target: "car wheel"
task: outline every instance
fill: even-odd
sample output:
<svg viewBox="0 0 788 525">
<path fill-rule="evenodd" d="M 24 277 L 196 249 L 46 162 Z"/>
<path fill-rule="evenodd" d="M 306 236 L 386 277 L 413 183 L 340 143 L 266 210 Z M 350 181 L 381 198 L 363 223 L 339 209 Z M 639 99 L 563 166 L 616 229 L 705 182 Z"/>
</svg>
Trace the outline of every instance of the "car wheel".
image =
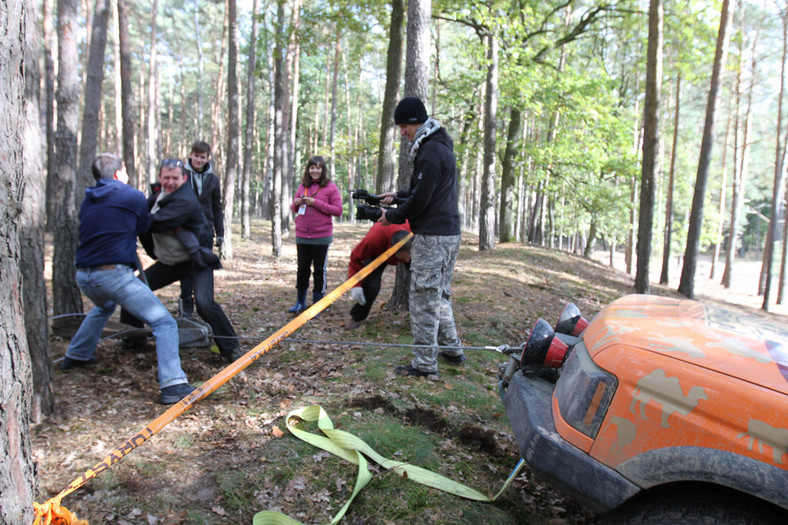
<svg viewBox="0 0 788 525">
<path fill-rule="evenodd" d="M 625 525 L 664 525 L 668 524 L 685 525 L 781 525 L 788 523 L 788 512 L 757 499 L 728 491 L 716 492 L 706 490 L 684 489 L 680 491 L 664 491 L 640 497 L 609 513 L 598 517 L 598 524 Z"/>
</svg>

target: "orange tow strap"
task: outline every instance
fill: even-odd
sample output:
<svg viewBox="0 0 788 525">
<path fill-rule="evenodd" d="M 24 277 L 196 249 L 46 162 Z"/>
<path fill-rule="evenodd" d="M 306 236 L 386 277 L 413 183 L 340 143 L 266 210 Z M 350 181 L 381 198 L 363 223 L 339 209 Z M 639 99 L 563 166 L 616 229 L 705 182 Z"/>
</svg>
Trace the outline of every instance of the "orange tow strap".
<svg viewBox="0 0 788 525">
<path fill-rule="evenodd" d="M 288 337 L 304 324 L 315 316 L 386 261 L 404 245 L 414 234 L 410 233 L 361 270 L 266 339 L 198 387 L 191 393 L 175 404 L 144 428 L 106 456 L 102 460 L 73 481 L 55 497 L 49 499 L 43 504 L 34 503 L 35 517 L 33 525 L 88 525 L 87 521 L 78 519 L 67 509 L 59 504 L 62 499 L 79 488 L 124 457 L 198 402 L 209 395 L 260 357 L 274 346 Z"/>
</svg>

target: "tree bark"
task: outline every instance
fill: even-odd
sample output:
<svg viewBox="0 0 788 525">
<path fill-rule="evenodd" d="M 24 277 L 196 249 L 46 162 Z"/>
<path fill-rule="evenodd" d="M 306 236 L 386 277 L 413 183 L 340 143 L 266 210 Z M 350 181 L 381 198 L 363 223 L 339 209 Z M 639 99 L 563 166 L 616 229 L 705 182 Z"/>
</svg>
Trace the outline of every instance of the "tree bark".
<svg viewBox="0 0 788 525">
<path fill-rule="evenodd" d="M 249 43 L 249 52 L 247 68 L 246 97 L 246 118 L 244 140 L 244 153 L 241 190 L 241 211 L 240 215 L 241 223 L 241 236 L 245 239 L 251 238 L 250 211 L 250 189 L 255 170 L 253 162 L 255 111 L 255 79 L 257 36 L 257 0 L 253 0 L 252 9 L 252 25 Z"/>
<path fill-rule="evenodd" d="M 662 0 L 651 0 L 649 10 L 649 34 L 648 39 L 646 92 L 644 110 L 644 134 L 638 231 L 638 236 L 636 245 L 637 259 L 635 282 L 636 293 L 649 294 L 649 269 L 651 252 L 653 220 L 656 196 L 656 180 L 659 167 L 659 126 L 662 78 L 663 16 Z"/>
<path fill-rule="evenodd" d="M 210 112 L 210 143 L 213 148 L 212 156 L 215 168 L 220 165 L 224 158 L 223 146 L 220 139 L 221 131 L 221 118 L 222 100 L 224 100 L 225 86 L 225 81 L 224 56 L 227 40 L 228 15 L 227 0 L 224 1 L 225 8 L 222 29 L 221 43 L 219 53 L 215 56 L 219 69 L 217 78 L 214 82 L 216 89 L 211 103 Z M 199 26 L 198 31 L 202 29 Z"/>
<path fill-rule="evenodd" d="M 405 84 L 403 93 L 405 97 L 414 96 L 426 101 L 428 93 L 428 81 L 429 69 L 431 0 L 409 0 L 407 10 Z M 402 265 L 397 265 L 397 269 L 394 288 L 387 307 L 392 310 L 407 310 L 409 306 L 409 297 L 410 275 Z M 400 144 L 398 188 L 408 188 L 412 171 L 412 165 L 408 160 L 408 141 L 403 139 Z"/>
<path fill-rule="evenodd" d="M 39 111 L 40 87 L 40 74 L 37 58 L 39 54 L 39 40 L 34 16 L 26 16 L 25 89 L 25 112 L 26 122 L 24 138 L 24 209 L 21 215 L 19 233 L 20 257 L 26 263 L 20 267 L 22 273 L 25 329 L 33 371 L 33 395 L 31 411 L 31 420 L 35 425 L 54 413 L 54 398 L 51 386 L 51 361 L 48 343 L 46 290 L 44 275 L 44 253 L 46 173 L 43 166 L 45 158 L 44 138 Z M 35 9 L 32 0 L 26 0 L 25 7 L 28 13 L 34 13 Z"/>
<path fill-rule="evenodd" d="M 228 78 L 227 82 L 228 92 L 227 146 L 224 182 L 222 195 L 223 199 L 225 235 L 221 250 L 223 259 L 231 260 L 233 256 L 233 251 L 231 239 L 231 232 L 238 168 L 238 151 L 240 130 L 239 117 L 237 69 L 238 55 L 238 36 L 236 16 L 236 0 L 228 0 Z"/>
<path fill-rule="evenodd" d="M 661 273 L 659 283 L 662 285 L 667 285 L 669 281 L 669 270 L 671 253 L 673 218 L 673 199 L 674 195 L 675 179 L 680 112 L 681 73 L 678 73 L 676 81 L 676 90 L 673 129 L 673 136 L 669 176 L 665 208 L 663 248 L 663 252 Z"/>
<path fill-rule="evenodd" d="M 104 67 L 109 11 L 109 0 L 96 0 L 95 5 L 87 70 L 87 79 L 84 92 L 84 103 L 79 150 L 77 178 L 77 195 L 83 195 L 86 188 L 94 183 L 90 167 L 95 157 L 98 139 L 99 115 L 102 99 L 102 85 L 104 78 Z"/>
<path fill-rule="evenodd" d="M 44 63 L 44 81 L 45 91 L 43 106 L 45 114 L 46 162 L 46 174 L 47 178 L 46 195 L 46 209 L 47 231 L 53 231 L 53 226 L 50 222 L 54 214 L 56 195 L 54 190 L 55 184 L 56 159 L 55 154 L 55 70 L 53 54 L 54 32 L 52 28 L 52 0 L 43 0 L 43 17 Z"/>
<path fill-rule="evenodd" d="M 494 34 L 486 35 L 488 67 L 486 82 L 484 137 L 484 165 L 482 179 L 482 197 L 480 219 L 479 251 L 492 250 L 495 245 L 495 210 L 496 198 L 495 194 L 496 154 L 495 150 L 496 144 L 498 92 L 498 44 Z"/>
<path fill-rule="evenodd" d="M 394 151 L 394 144 L 396 133 L 393 116 L 397 101 L 399 82 L 401 75 L 403 46 L 402 29 L 404 18 L 404 0 L 392 0 L 392 10 L 389 31 L 389 44 L 387 53 L 386 82 L 382 107 L 379 151 L 378 156 L 378 168 L 376 180 L 376 187 L 379 192 L 385 192 L 397 190 Z"/>
<path fill-rule="evenodd" d="M 157 176 L 157 167 L 158 155 L 156 147 L 157 143 L 157 126 L 156 126 L 158 102 L 156 95 L 157 91 L 156 87 L 158 83 L 157 78 L 158 73 L 157 66 L 157 18 L 158 0 L 153 0 L 150 22 L 151 29 L 150 52 L 148 76 L 147 118 L 146 122 L 147 126 L 146 143 L 146 166 L 147 182 L 152 183 L 156 182 Z"/>
<path fill-rule="evenodd" d="M 78 70 L 77 34 L 78 28 L 76 0 L 58 0 L 58 47 L 57 128 L 55 139 L 56 167 L 56 181 L 53 189 L 58 197 L 54 208 L 53 235 L 54 242 L 52 287 L 53 291 L 53 313 L 57 315 L 82 313 L 81 292 L 76 284 L 74 263 L 78 241 L 78 228 L 77 207 L 84 195 L 76 195 L 78 100 L 79 77 Z"/>
<path fill-rule="evenodd" d="M 23 286 L 20 268 L 19 222 L 23 206 L 23 190 L 25 183 L 23 168 L 23 131 L 25 127 L 24 102 L 24 52 L 27 17 L 34 19 L 34 10 L 24 0 L 5 0 L 0 19 L 0 86 L 0 125 L 4 131 L 0 136 L 0 207 L 3 215 L 0 225 L 0 273 L 4 281 L 0 289 L 0 378 L 0 426 L 3 430 L 0 434 L 0 524 L 25 524 L 33 521 L 33 498 L 37 488 L 34 463 L 29 436 L 29 415 L 31 407 L 31 367 L 26 338 L 23 308 Z M 34 128 L 40 129 L 37 121 Z"/>
<path fill-rule="evenodd" d="M 271 203 L 272 201 L 272 255 L 276 258 L 281 257 L 282 241 L 282 184 L 284 157 L 283 112 L 285 86 L 284 69 L 285 38 L 284 31 L 285 16 L 284 11 L 284 0 L 277 0 L 277 20 L 276 41 L 274 53 L 274 100 L 273 109 L 274 113 L 273 124 L 274 139 L 273 144 L 273 170 Z"/>
<path fill-rule="evenodd" d="M 730 287 L 738 240 L 739 218 L 741 213 L 745 184 L 742 174 L 739 159 L 740 134 L 739 134 L 741 115 L 741 92 L 739 88 L 740 70 L 735 78 L 735 89 L 736 108 L 734 118 L 733 174 L 732 189 L 731 211 L 729 224 L 726 251 L 726 263 L 720 283 L 726 288 Z"/>
<path fill-rule="evenodd" d="M 730 288 L 736 252 L 736 247 L 739 235 L 739 223 L 742 209 L 746 196 L 746 185 L 748 173 L 750 148 L 749 139 L 752 126 L 752 89 L 750 89 L 746 108 L 743 117 L 744 122 L 740 140 L 739 136 L 739 129 L 741 128 L 742 112 L 741 108 L 743 95 L 742 90 L 742 67 L 738 66 L 735 82 L 737 108 L 735 129 L 734 182 L 732 205 L 731 223 L 729 228 L 732 236 L 728 246 L 726 265 L 723 275 L 722 282 L 725 288 Z M 762 293 L 762 281 L 758 282 L 758 295 Z"/>
<path fill-rule="evenodd" d="M 518 195 L 516 184 L 516 159 L 522 144 L 523 121 L 522 111 L 514 106 L 511 110 L 505 150 L 502 165 L 500 216 L 499 222 L 500 226 L 499 238 L 501 242 L 510 242 L 516 240 L 516 232 L 517 218 L 515 209 Z"/>
<path fill-rule="evenodd" d="M 729 112 L 726 122 L 726 128 L 725 137 L 723 143 L 723 149 L 721 165 L 721 178 L 719 196 L 719 218 L 717 222 L 717 228 L 713 250 L 710 274 L 710 279 L 715 280 L 716 278 L 719 266 L 719 258 L 723 236 L 723 231 L 726 212 L 727 174 L 730 130 L 733 119 Z"/>
<path fill-rule="evenodd" d="M 689 298 L 694 298 L 694 281 L 700 247 L 700 241 L 703 219 L 703 210 L 708 177 L 708 172 L 714 140 L 714 130 L 716 115 L 716 109 L 719 98 L 722 76 L 727 54 L 732 16 L 735 0 L 723 0 L 714 64 L 710 84 L 704 128 L 699 161 L 690 216 L 684 260 L 678 292 Z"/>
<path fill-rule="evenodd" d="M 331 85 L 331 103 L 329 119 L 330 120 L 328 146 L 329 152 L 329 158 L 328 167 L 330 179 L 335 182 L 336 175 L 335 140 L 337 124 L 337 110 L 338 94 L 337 96 L 341 52 L 342 36 L 338 25 L 336 30 L 333 63 Z"/>
<path fill-rule="evenodd" d="M 293 6 L 291 35 L 288 50 L 291 66 L 287 84 L 292 86 L 290 90 L 290 106 L 288 131 L 289 135 L 286 173 L 296 174 L 297 150 L 297 128 L 299 112 L 300 72 L 300 48 L 301 0 L 295 0 Z M 288 197 L 294 193 L 295 178 L 290 176 L 285 178 L 287 182 L 285 193 Z M 288 203 L 283 203 L 287 212 L 282 218 L 287 232 L 290 228 L 290 216 Z"/>
<path fill-rule="evenodd" d="M 771 210 L 767 240 L 769 244 L 768 255 L 765 259 L 763 265 L 766 276 L 762 309 L 768 311 L 772 280 L 772 273 L 771 269 L 774 257 L 775 239 L 778 233 L 777 225 L 783 202 L 783 190 L 785 167 L 784 163 L 785 154 L 782 148 L 782 106 L 785 89 L 785 78 L 786 56 L 788 52 L 788 29 L 785 14 L 782 18 L 783 26 L 783 44 L 781 60 L 780 88 L 779 92 L 776 132 L 775 159 L 775 168 Z M 782 288 L 778 292 L 778 302 L 782 301 Z M 781 277 L 784 272 L 781 271 Z"/>
<path fill-rule="evenodd" d="M 122 153 L 123 143 L 122 131 L 123 127 L 122 98 L 121 61 L 119 35 L 118 25 L 119 27 L 118 7 L 117 2 L 112 2 L 113 27 L 115 31 L 113 41 L 113 77 L 114 99 L 113 103 L 114 115 L 114 144 L 112 148 L 108 148 L 117 153 Z"/>
</svg>

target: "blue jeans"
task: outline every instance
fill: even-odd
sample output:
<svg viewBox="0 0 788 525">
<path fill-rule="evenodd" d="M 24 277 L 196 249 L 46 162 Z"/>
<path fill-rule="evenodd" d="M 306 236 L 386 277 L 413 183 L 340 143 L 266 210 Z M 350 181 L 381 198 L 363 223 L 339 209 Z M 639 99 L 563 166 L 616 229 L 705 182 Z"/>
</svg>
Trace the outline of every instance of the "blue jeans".
<svg viewBox="0 0 788 525">
<path fill-rule="evenodd" d="M 116 265 L 112 270 L 89 269 L 78 269 L 76 273 L 76 281 L 82 292 L 96 304 L 86 316 L 70 343 L 66 352 L 66 358 L 82 361 L 88 361 L 93 354 L 107 320 L 119 305 L 147 323 L 151 327 L 156 340 L 156 346 L 158 365 L 158 377 L 160 388 L 188 382 L 180 364 L 178 331 L 176 322 L 152 291 L 141 281 L 137 279 L 132 268 L 125 265 Z"/>
</svg>

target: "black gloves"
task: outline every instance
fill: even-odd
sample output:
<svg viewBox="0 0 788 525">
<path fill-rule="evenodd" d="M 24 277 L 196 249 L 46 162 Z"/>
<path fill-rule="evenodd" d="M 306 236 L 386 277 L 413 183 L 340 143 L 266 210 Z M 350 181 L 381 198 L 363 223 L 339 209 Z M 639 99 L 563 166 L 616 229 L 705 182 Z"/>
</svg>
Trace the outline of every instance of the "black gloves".
<svg viewBox="0 0 788 525">
<path fill-rule="evenodd" d="M 220 269 L 222 266 L 219 257 L 210 250 L 210 249 L 202 247 L 190 255 L 195 266 L 199 268 L 204 268 L 209 267 L 215 269 Z"/>
</svg>

